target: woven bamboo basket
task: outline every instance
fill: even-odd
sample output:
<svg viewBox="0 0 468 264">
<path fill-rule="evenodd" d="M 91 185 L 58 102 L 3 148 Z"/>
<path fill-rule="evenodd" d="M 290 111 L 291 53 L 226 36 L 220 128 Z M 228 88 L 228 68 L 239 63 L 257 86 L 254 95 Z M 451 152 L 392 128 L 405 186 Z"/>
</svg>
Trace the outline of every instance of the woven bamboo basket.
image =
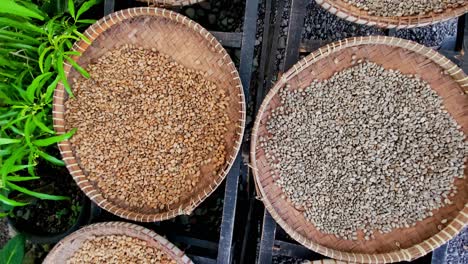
<svg viewBox="0 0 468 264">
<path fill-rule="evenodd" d="M 330 78 L 333 74 L 351 66 L 352 58 L 372 61 L 388 69 L 396 69 L 406 74 L 417 74 L 424 80 L 440 95 L 447 110 L 462 127 L 464 134 L 468 134 L 468 78 L 463 71 L 448 59 L 431 49 L 407 40 L 382 36 L 373 36 L 347 39 L 323 47 L 301 60 L 282 76 L 267 95 L 260 108 L 253 128 L 251 146 L 251 164 L 259 197 L 271 215 L 284 230 L 296 240 L 308 248 L 326 256 L 343 261 L 363 263 L 387 263 L 399 261 L 409 261 L 425 255 L 454 237 L 468 222 L 468 169 L 464 170 L 465 179 L 454 179 L 459 192 L 452 198 L 453 204 L 433 211 L 433 216 L 420 222 L 414 227 L 403 229 L 396 229 L 386 234 L 375 234 L 375 239 L 367 241 L 360 235 L 357 241 L 343 240 L 331 235 L 319 232 L 311 222 L 307 221 L 302 212 L 294 208 L 272 177 L 273 171 L 265 157 L 264 150 L 257 144 L 259 137 L 267 135 L 266 122 L 272 110 L 280 105 L 278 92 L 289 84 L 292 90 L 306 88 L 314 79 L 321 80 Z M 441 224 L 442 219 L 448 219 L 447 224 Z"/>
<path fill-rule="evenodd" d="M 226 161 L 220 172 L 216 176 L 211 172 L 202 172 L 199 183 L 194 187 L 192 193 L 183 194 L 180 198 L 180 202 L 165 211 L 131 210 L 124 205 L 108 199 L 93 182 L 88 180 L 86 171 L 81 165 L 69 140 L 58 143 L 60 151 L 68 169 L 80 188 L 100 207 L 116 215 L 130 220 L 144 222 L 162 221 L 183 214 L 189 214 L 220 185 L 230 169 L 240 148 L 245 122 L 245 99 L 239 76 L 234 64 L 227 53 L 218 41 L 206 30 L 196 23 L 182 15 L 164 9 L 144 7 L 118 11 L 103 18 L 86 30 L 84 34 L 91 40 L 91 44 L 81 41 L 74 44 L 73 49 L 82 53 L 80 57 L 71 57 L 84 68 L 93 60 L 100 57 L 109 50 L 120 45 L 129 44 L 137 45 L 147 48 L 154 48 L 163 53 L 171 56 L 173 60 L 189 68 L 204 72 L 207 79 L 215 83 L 220 88 L 225 90 L 228 96 L 229 104 L 227 111 L 232 124 L 228 126 L 225 136 Z M 65 102 L 69 98 L 61 82 L 54 93 L 53 112 L 54 128 L 59 135 L 65 133 Z M 67 77 L 73 90 L 73 79 L 80 74 L 69 64 L 65 63 L 64 67 Z"/>
<path fill-rule="evenodd" d="M 449 20 L 462 15 L 468 12 L 468 3 L 467 1 L 459 7 L 447 9 L 439 13 L 432 12 L 423 15 L 395 17 L 381 17 L 369 15 L 367 11 L 362 10 L 348 3 L 344 0 L 314 0 L 321 6 L 329 12 L 343 19 L 356 23 L 371 26 L 375 26 L 385 28 L 409 28 L 420 27 L 429 25 Z"/>
<path fill-rule="evenodd" d="M 98 236 L 123 235 L 139 239 L 147 242 L 147 245 L 164 252 L 177 262 L 179 264 L 193 264 L 193 262 L 178 248 L 163 237 L 148 229 L 137 225 L 123 222 L 106 222 L 87 226 L 77 231 L 66 237 L 57 244 L 55 246 L 46 257 L 43 264 L 48 264 L 67 263 L 67 261 L 75 252 L 79 250 L 82 244 L 86 241 Z"/>
<path fill-rule="evenodd" d="M 190 5 L 205 1 L 206 0 L 138 0 L 138 1 L 147 3 L 148 5 L 152 5 L 162 7 L 179 6 L 183 6 Z"/>
<path fill-rule="evenodd" d="M 344 262 L 332 259 L 324 259 L 322 260 L 318 260 L 310 262 L 305 262 L 302 264 L 352 264 L 354 263 Z"/>
</svg>

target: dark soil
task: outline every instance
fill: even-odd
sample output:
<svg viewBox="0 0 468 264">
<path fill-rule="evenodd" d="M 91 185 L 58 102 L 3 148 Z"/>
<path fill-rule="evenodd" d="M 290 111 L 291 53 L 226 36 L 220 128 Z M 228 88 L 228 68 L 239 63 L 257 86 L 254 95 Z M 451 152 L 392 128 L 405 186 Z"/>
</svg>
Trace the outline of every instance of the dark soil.
<svg viewBox="0 0 468 264">
<path fill-rule="evenodd" d="M 189 215 L 185 215 L 179 216 L 171 220 L 165 221 L 161 223 L 161 228 L 170 228 L 174 230 L 183 230 L 193 236 L 199 238 L 211 241 L 216 241 L 219 239 L 220 231 L 220 226 L 222 218 L 223 204 L 223 197 L 225 186 L 223 183 L 215 192 L 214 194 L 207 199 Z"/>
<path fill-rule="evenodd" d="M 7 223 L 6 219 L 0 219 L 0 248 L 2 248 L 7 242 L 9 238 L 9 232 Z"/>
<path fill-rule="evenodd" d="M 36 244 L 26 243 L 25 252 L 25 256 L 24 256 L 22 264 L 39 264 L 43 263 L 43 261 L 52 248 L 53 245 L 47 244 Z"/>
<path fill-rule="evenodd" d="M 49 194 L 66 196 L 71 200 L 56 201 L 25 198 L 32 204 L 24 207 L 18 207 L 14 209 L 15 222 L 16 227 L 22 231 L 37 235 L 48 235 L 61 233 L 72 227 L 79 215 L 84 197 L 82 193 L 65 167 L 52 166 L 44 162 L 38 165 L 36 174 L 42 178 L 28 182 L 22 185 L 29 189 Z M 21 199 L 23 199 L 22 195 L 20 194 Z"/>
<path fill-rule="evenodd" d="M 192 19 L 204 27 L 209 30 L 228 32 L 241 32 L 242 28 L 245 6 L 245 1 L 241 0 L 208 0 L 197 4 L 191 5 L 183 7 L 180 13 Z"/>
</svg>

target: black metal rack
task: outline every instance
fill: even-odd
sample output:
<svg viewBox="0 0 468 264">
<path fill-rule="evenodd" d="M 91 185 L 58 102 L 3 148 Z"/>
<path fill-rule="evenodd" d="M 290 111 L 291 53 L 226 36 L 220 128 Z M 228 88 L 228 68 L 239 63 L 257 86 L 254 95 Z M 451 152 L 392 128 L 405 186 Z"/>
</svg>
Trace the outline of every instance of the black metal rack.
<svg viewBox="0 0 468 264">
<path fill-rule="evenodd" d="M 252 175 L 246 163 L 249 151 L 249 143 L 246 139 L 224 183 L 217 191 L 224 199 L 220 229 L 220 235 L 218 241 L 212 241 L 200 238 L 190 234 L 174 232 L 174 230 L 162 230 L 160 223 L 142 224 L 168 237 L 171 242 L 186 245 L 186 252 L 195 263 L 205 264 L 220 263 L 224 264 L 235 263 L 258 263 L 263 264 L 272 263 L 272 256 L 287 256 L 310 260 L 326 258 L 288 238 L 287 234 L 281 229 L 256 197 Z M 242 33 L 210 31 L 225 48 L 240 49 L 239 73 L 242 82 L 247 103 L 252 103 L 253 107 L 247 114 L 253 119 L 264 97 L 272 86 L 277 76 L 275 59 L 281 27 L 281 15 L 286 6 L 286 2 L 290 1 L 289 14 L 289 20 L 284 60 L 279 66 L 279 75 L 297 62 L 302 53 L 309 53 L 326 44 L 328 41 L 318 40 L 301 41 L 308 0 L 246 0 Z M 468 49 L 468 16 L 466 15 L 459 19 L 457 39 L 453 49 L 447 49 L 439 51 L 450 58 L 468 72 L 468 56 L 461 51 Z M 258 50 L 259 68 L 253 69 L 259 3 L 264 5 L 262 44 Z M 124 1 L 104 0 L 104 14 L 106 15 L 120 9 L 146 4 L 130 0 Z M 423 258 L 420 263 L 428 263 L 428 258 Z M 395 34 L 394 30 L 388 30 L 387 35 Z M 244 137 L 248 139 L 250 135 L 248 131 Z M 107 215 L 106 220 L 113 217 Z"/>
</svg>

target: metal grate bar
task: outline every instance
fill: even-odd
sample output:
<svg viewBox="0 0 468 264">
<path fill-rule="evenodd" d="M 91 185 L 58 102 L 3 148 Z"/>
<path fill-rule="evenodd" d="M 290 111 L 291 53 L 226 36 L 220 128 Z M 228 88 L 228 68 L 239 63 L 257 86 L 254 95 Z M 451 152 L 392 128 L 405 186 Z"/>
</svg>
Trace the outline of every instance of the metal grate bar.
<svg viewBox="0 0 468 264">
<path fill-rule="evenodd" d="M 247 170 L 242 161 L 242 146 L 241 150 L 236 158 L 236 160 L 227 176 L 222 222 L 221 225 L 221 235 L 218 247 L 218 254 L 217 263 L 222 264 L 227 264 L 232 262 L 233 256 L 233 252 L 232 248 L 234 232 L 235 215 L 236 211 L 238 191 L 239 178 L 241 175 L 241 171 L 244 172 Z M 242 37 L 239 73 L 243 87 L 245 96 L 247 102 L 249 101 L 250 81 L 251 81 L 253 62 L 255 41 L 257 25 L 258 9 L 259 0 L 247 0 L 245 10 L 244 23 Z"/>
<path fill-rule="evenodd" d="M 304 21 L 306 13 L 308 1 L 304 0 L 293 0 L 291 4 L 290 15 L 287 36 L 287 41 L 285 57 L 283 68 L 286 72 L 289 68 L 296 63 L 299 57 L 299 49 L 302 36 L 302 33 L 304 29 Z"/>
<path fill-rule="evenodd" d="M 109 15 L 109 14 L 114 12 L 115 4 L 115 0 L 105 0 L 104 3 L 104 16 Z"/>
</svg>

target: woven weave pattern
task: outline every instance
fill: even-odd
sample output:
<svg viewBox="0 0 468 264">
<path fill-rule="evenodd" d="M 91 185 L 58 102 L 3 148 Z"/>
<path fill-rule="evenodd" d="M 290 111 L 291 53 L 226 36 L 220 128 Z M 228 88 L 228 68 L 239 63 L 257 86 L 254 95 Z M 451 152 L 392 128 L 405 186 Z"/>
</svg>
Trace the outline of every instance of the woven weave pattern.
<svg viewBox="0 0 468 264">
<path fill-rule="evenodd" d="M 258 113 L 252 134 L 251 152 L 252 166 L 258 191 L 267 209 L 273 217 L 294 239 L 314 251 L 339 260 L 363 263 L 385 263 L 413 259 L 426 254 L 455 236 L 468 223 L 468 169 L 465 169 L 465 178 L 454 180 L 459 192 L 452 199 L 453 204 L 435 211 L 433 216 L 418 223 L 415 227 L 395 230 L 387 234 L 376 234 L 375 239 L 367 241 L 362 238 L 356 241 L 338 239 L 333 235 L 324 234 L 316 230 L 312 223 L 306 220 L 302 211 L 296 210 L 283 194 L 282 190 L 274 183 L 272 169 L 266 160 L 264 150 L 257 144 L 258 138 L 267 135 L 266 122 L 273 109 L 280 105 L 278 92 L 289 84 L 292 89 L 306 88 L 315 79 L 322 80 L 330 78 L 334 73 L 344 70 L 352 65 L 352 58 L 368 60 L 381 65 L 387 69 L 396 69 L 405 74 L 417 74 L 425 81 L 442 97 L 445 108 L 462 127 L 463 133 L 468 134 L 468 100 L 466 92 L 468 88 L 468 78 L 463 71 L 446 58 L 431 49 L 410 41 L 394 38 L 377 36 L 347 39 L 322 48 L 301 60 L 282 76 L 266 97 Z M 441 224 L 442 219 L 448 219 L 447 224 Z"/>
<path fill-rule="evenodd" d="M 445 21 L 462 15 L 468 12 L 468 4 L 467 0 L 461 7 L 447 9 L 440 13 L 436 13 L 432 12 L 427 14 L 416 16 L 388 17 L 380 17 L 368 15 L 368 12 L 360 9 L 342 0 L 315 0 L 318 4 L 331 13 L 343 19 L 356 23 L 370 26 L 374 26 L 386 28 L 409 28 L 425 26 Z"/>
<path fill-rule="evenodd" d="M 107 222 L 87 226 L 73 233 L 62 240 L 54 247 L 43 262 L 45 264 L 50 264 L 65 263 L 75 252 L 79 250 L 82 244 L 86 241 L 92 239 L 97 236 L 122 235 L 140 239 L 147 242 L 148 246 L 156 248 L 166 253 L 179 264 L 193 264 L 193 262 L 178 248 L 163 237 L 150 230 L 137 225 L 121 222 Z"/>
<path fill-rule="evenodd" d="M 59 143 L 60 150 L 67 167 L 80 188 L 100 207 L 121 217 L 135 221 L 148 222 L 165 220 L 183 214 L 188 214 L 216 189 L 225 177 L 231 166 L 240 148 L 245 122 L 245 100 L 240 79 L 234 64 L 219 42 L 206 30 L 191 20 L 179 14 L 164 9 L 154 8 L 134 8 L 117 12 L 103 18 L 89 28 L 84 34 L 93 42 L 90 46 L 82 40 L 74 45 L 74 49 L 82 53 L 81 57 L 72 57 L 84 68 L 91 62 L 100 57 L 109 50 L 121 45 L 131 44 L 150 49 L 154 48 L 164 54 L 170 55 L 172 59 L 186 67 L 203 72 L 208 80 L 214 82 L 220 89 L 224 89 L 229 99 L 229 105 L 227 110 L 231 123 L 225 135 L 227 157 L 226 162 L 218 176 L 208 172 L 200 176 L 200 181 L 191 193 L 184 194 L 179 203 L 174 207 L 162 212 L 135 211 L 129 210 L 123 205 L 114 203 L 106 199 L 94 183 L 88 180 L 85 169 L 81 166 L 73 148 L 68 140 Z M 64 103 L 68 97 L 61 83 L 55 91 L 53 109 L 54 127 L 58 134 L 65 134 L 64 119 L 65 108 Z M 73 88 L 73 79 L 80 76 L 69 64 L 65 64 L 65 70 L 68 78 Z"/>
<path fill-rule="evenodd" d="M 317 260 L 310 263 L 311 264 L 354 264 L 352 263 L 351 263 L 339 261 L 332 259 L 325 259 L 323 260 Z"/>
<path fill-rule="evenodd" d="M 138 1 L 147 3 L 149 5 L 162 6 L 160 7 L 167 6 L 181 6 L 190 5 L 205 1 L 206 0 L 138 0 Z"/>
</svg>

